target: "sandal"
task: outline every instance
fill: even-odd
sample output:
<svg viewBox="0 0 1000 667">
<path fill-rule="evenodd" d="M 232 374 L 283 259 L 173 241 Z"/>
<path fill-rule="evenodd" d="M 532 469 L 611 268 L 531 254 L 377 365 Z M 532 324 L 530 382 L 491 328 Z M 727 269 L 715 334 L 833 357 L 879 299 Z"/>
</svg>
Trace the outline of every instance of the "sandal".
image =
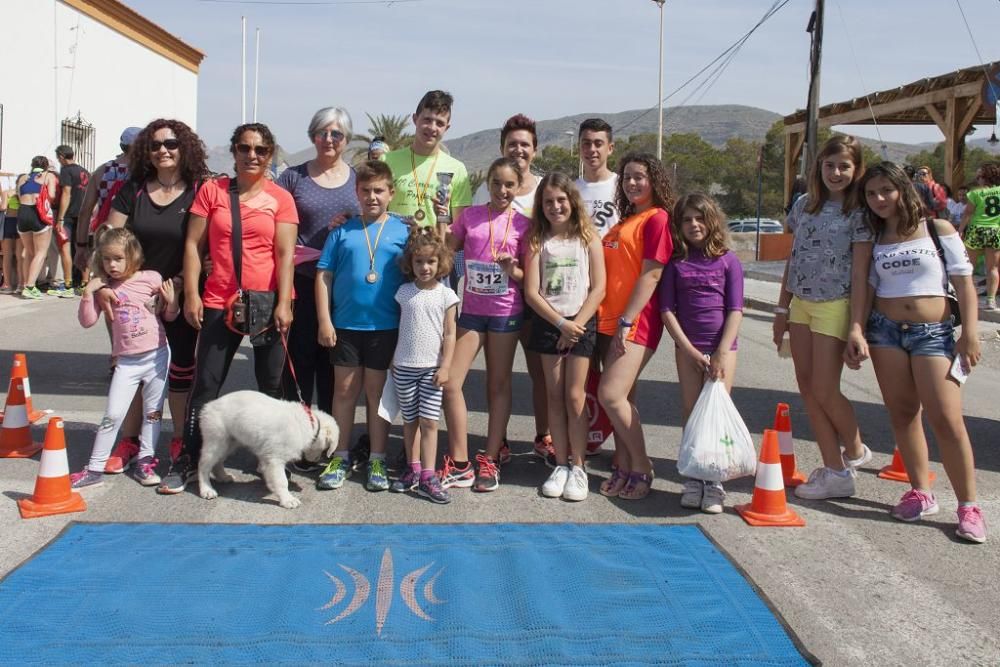
<svg viewBox="0 0 1000 667">
<path fill-rule="evenodd" d="M 636 472 L 629 474 L 627 486 L 618 493 L 618 498 L 628 500 L 639 500 L 645 498 L 650 492 L 653 479 L 652 475 Z"/>
<path fill-rule="evenodd" d="M 604 481 L 600 486 L 599 492 L 603 495 L 609 497 L 617 497 L 626 486 L 630 476 L 628 472 L 624 471 L 619 468 L 614 470 L 610 478 Z"/>
</svg>

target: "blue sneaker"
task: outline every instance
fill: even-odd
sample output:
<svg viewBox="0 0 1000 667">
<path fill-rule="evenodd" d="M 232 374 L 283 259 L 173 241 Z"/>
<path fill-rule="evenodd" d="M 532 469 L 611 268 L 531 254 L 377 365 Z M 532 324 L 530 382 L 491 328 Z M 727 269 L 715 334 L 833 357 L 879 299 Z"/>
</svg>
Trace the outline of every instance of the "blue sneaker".
<svg viewBox="0 0 1000 667">
<path fill-rule="evenodd" d="M 418 484 L 417 489 L 417 493 L 433 502 L 440 504 L 446 504 L 451 502 L 450 494 L 441 486 L 439 478 L 436 475 Z"/>
<path fill-rule="evenodd" d="M 407 468 L 405 472 L 396 480 L 391 484 L 389 489 L 391 492 L 400 493 L 411 491 L 417 488 L 419 481 L 419 474 L 414 472 L 412 469 Z"/>
<path fill-rule="evenodd" d="M 367 467 L 367 481 L 366 486 L 367 490 L 375 492 L 389 489 L 389 483 L 386 470 L 385 461 L 382 459 L 373 459 L 369 460 Z"/>
<path fill-rule="evenodd" d="M 349 461 L 339 456 L 334 456 L 326 467 L 322 472 L 315 487 L 320 490 L 331 490 L 340 488 L 351 472 Z"/>
</svg>

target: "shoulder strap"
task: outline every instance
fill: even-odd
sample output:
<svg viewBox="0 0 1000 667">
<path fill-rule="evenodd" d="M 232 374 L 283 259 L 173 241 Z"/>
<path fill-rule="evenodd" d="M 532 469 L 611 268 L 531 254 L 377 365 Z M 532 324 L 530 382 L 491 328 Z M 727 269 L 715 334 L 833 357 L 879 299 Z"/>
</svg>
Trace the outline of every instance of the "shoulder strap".
<svg viewBox="0 0 1000 667">
<path fill-rule="evenodd" d="M 241 271 L 242 257 L 242 235 L 238 188 L 237 182 L 234 177 L 229 184 L 229 190 L 232 224 L 231 239 L 231 243 L 233 254 L 233 263 L 234 275 L 238 288 L 242 289 Z"/>
<path fill-rule="evenodd" d="M 930 236 L 935 247 L 943 268 L 945 292 L 948 293 L 948 277 L 947 264 L 944 256 L 944 252 L 934 220 L 929 217 L 926 221 L 927 229 Z"/>
</svg>

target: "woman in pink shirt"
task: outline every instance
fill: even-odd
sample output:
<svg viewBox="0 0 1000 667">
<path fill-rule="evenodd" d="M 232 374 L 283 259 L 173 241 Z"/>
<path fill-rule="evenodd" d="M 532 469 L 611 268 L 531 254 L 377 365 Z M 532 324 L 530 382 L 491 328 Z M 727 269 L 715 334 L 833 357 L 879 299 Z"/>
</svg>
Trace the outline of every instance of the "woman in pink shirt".
<svg viewBox="0 0 1000 667">
<path fill-rule="evenodd" d="M 180 313 L 172 281 L 164 281 L 157 271 L 139 270 L 143 262 L 141 246 L 132 231 L 117 227 L 100 235 L 91 268 L 95 276 L 86 285 L 77 315 L 82 326 L 89 328 L 98 322 L 102 311 L 94 302 L 94 292 L 110 289 L 114 297 L 111 301 L 114 316 L 111 322 L 112 353 L 117 360 L 109 392 L 107 409 L 98 429 L 90 460 L 85 469 L 70 476 L 73 489 L 102 485 L 105 467 L 119 430 L 138 387 L 142 385 L 144 419 L 139 439 L 141 448 L 132 474 L 143 486 L 159 484 L 154 453 L 160 430 L 170 355 L 165 330 L 159 314 L 171 321 Z"/>
</svg>

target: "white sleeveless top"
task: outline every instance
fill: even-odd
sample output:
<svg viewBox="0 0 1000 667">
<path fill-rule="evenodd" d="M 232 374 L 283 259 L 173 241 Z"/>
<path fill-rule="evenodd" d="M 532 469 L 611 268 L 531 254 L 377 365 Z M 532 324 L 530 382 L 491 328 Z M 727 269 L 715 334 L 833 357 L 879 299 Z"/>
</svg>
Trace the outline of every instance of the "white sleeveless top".
<svg viewBox="0 0 1000 667">
<path fill-rule="evenodd" d="M 589 294 L 590 286 L 590 261 L 588 248 L 580 238 L 564 239 L 547 238 L 543 243 L 540 255 L 540 288 L 541 294 L 551 307 L 561 315 L 568 318 L 576 315 Z"/>
</svg>

